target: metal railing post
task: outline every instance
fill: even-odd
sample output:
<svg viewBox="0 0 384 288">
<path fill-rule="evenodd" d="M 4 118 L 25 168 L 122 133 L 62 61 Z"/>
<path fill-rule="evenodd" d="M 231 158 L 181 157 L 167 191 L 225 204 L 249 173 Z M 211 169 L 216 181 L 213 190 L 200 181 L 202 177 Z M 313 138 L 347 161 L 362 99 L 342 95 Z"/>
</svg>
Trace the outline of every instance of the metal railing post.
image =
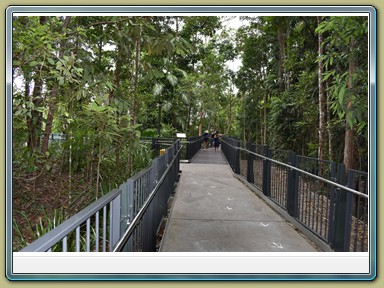
<svg viewBox="0 0 384 288">
<path fill-rule="evenodd" d="M 346 192 L 347 196 L 346 206 L 346 226 L 344 240 L 344 247 L 346 247 L 347 251 L 349 251 L 351 234 L 353 209 L 353 197 L 352 193 L 348 192 Z M 348 187 L 352 189 L 354 188 L 354 179 L 352 171 L 348 171 L 347 186 Z"/>
<path fill-rule="evenodd" d="M 270 197 L 271 193 L 271 162 L 267 159 L 263 159 L 263 194 L 268 197 Z M 263 153 L 266 157 L 270 158 L 272 157 L 272 153 L 270 149 L 269 149 L 267 145 L 264 145 L 263 148 Z"/>
<path fill-rule="evenodd" d="M 159 153 L 159 148 L 160 150 L 159 143 L 159 138 L 155 138 L 155 137 L 151 139 L 152 144 L 151 147 L 152 145 L 152 150 L 156 151 L 156 155 L 160 154 Z"/>
<path fill-rule="evenodd" d="M 349 238 L 348 231 L 350 231 L 351 219 L 349 214 L 351 210 L 348 206 L 352 203 L 349 199 L 351 197 L 347 195 L 350 193 L 340 188 L 336 189 L 335 209 L 334 230 L 334 235 L 332 243 L 332 248 L 337 252 L 345 252 L 349 251 Z M 345 167 L 343 164 L 338 164 L 338 183 L 344 185 L 346 184 L 346 180 Z"/>
<path fill-rule="evenodd" d="M 152 162 L 152 169 L 150 174 L 150 178 L 151 184 L 150 189 L 152 192 L 155 188 L 160 178 L 159 171 L 159 158 L 155 158 Z M 152 227 L 156 227 L 156 228 L 153 229 L 157 229 L 156 223 L 156 220 L 158 216 L 158 201 L 159 196 L 157 194 L 153 199 L 151 205 L 151 216 L 152 214 L 151 225 Z"/>
<path fill-rule="evenodd" d="M 329 210 L 328 236 L 328 243 L 332 243 L 334 235 L 334 215 L 335 211 L 334 204 L 333 204 L 335 201 L 335 193 L 336 189 L 333 185 L 330 189 L 330 196 L 329 194 L 331 204 Z M 337 175 L 336 168 L 336 164 L 337 163 L 333 162 L 331 164 L 331 180 L 335 182 L 337 182 Z"/>
<path fill-rule="evenodd" d="M 297 171 L 293 169 L 289 169 L 288 172 L 288 181 L 287 198 L 287 210 L 290 215 L 296 218 L 298 215 L 298 175 Z M 288 163 L 292 166 L 297 167 L 296 165 L 297 160 L 296 155 L 293 151 L 289 151 L 288 158 Z"/>
<path fill-rule="evenodd" d="M 186 160 L 188 160 L 188 162 L 191 158 L 191 147 L 190 138 L 187 138 L 186 149 Z"/>
<path fill-rule="evenodd" d="M 130 178 L 127 182 L 126 184 L 127 196 L 127 219 L 128 223 L 127 227 L 128 227 L 134 218 L 135 214 L 134 199 L 134 180 Z M 129 239 L 125 245 L 123 251 L 127 252 L 131 252 L 133 248 L 132 241 L 132 239 Z M 125 232 L 126 228 L 120 232 L 121 236 L 122 238 L 122 234 Z"/>
<path fill-rule="evenodd" d="M 240 174 L 240 150 L 238 149 L 234 149 L 234 171 L 236 174 Z M 240 141 L 235 140 L 237 141 L 235 141 L 235 146 L 238 147 L 240 147 Z"/>
<path fill-rule="evenodd" d="M 255 156 L 251 153 L 247 153 L 247 181 L 250 183 L 254 183 L 254 176 L 253 165 Z M 248 150 L 252 152 L 255 152 L 255 146 L 248 142 L 246 145 Z"/>
<path fill-rule="evenodd" d="M 109 248 L 112 252 L 115 245 L 120 239 L 120 223 L 121 215 L 120 217 L 121 199 L 121 195 L 119 195 L 111 202 L 110 207 L 110 246 Z"/>
<path fill-rule="evenodd" d="M 128 186 L 127 182 L 125 182 L 119 186 L 119 189 L 122 191 L 121 196 L 121 212 L 120 227 L 120 231 L 123 232 L 128 227 L 130 222 L 129 215 L 129 204 L 130 204 L 128 192 Z"/>
</svg>

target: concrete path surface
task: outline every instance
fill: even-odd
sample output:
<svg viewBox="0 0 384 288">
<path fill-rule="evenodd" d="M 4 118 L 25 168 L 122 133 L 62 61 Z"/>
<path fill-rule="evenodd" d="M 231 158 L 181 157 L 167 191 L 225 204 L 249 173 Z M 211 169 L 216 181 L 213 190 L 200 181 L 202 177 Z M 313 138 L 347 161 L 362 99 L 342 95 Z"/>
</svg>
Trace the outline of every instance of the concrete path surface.
<svg viewBox="0 0 384 288">
<path fill-rule="evenodd" d="M 180 183 L 175 195 L 174 201 L 160 248 L 160 252 L 313 252 L 317 251 L 311 243 L 294 229 L 292 225 L 285 220 L 243 184 L 234 177 L 221 152 L 210 149 L 201 150 L 192 163 L 180 164 L 181 174 Z"/>
</svg>

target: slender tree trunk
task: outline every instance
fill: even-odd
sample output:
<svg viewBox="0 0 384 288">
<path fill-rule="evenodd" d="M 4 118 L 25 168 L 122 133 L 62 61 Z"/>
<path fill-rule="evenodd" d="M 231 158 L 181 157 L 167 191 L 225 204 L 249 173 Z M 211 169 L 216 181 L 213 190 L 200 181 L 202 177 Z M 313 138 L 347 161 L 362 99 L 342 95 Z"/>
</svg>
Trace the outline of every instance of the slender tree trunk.
<svg viewBox="0 0 384 288">
<path fill-rule="evenodd" d="M 30 80 L 26 77 L 24 75 L 25 81 L 24 99 L 24 100 L 26 103 L 29 102 L 30 98 Z M 32 145 L 31 136 L 31 126 L 32 122 L 30 118 L 27 115 L 26 124 L 28 128 L 28 132 L 27 147 L 33 149 Z"/>
<path fill-rule="evenodd" d="M 349 124 L 346 120 L 345 142 L 344 151 L 344 158 L 343 162 L 347 170 L 354 169 L 355 165 L 355 159 L 354 154 L 355 150 L 354 143 L 354 131 L 352 126 L 351 128 Z M 357 68 L 357 60 L 355 52 L 355 41 L 352 36 L 350 43 L 350 50 L 351 56 L 349 62 L 349 70 L 348 89 L 353 91 L 354 87 L 353 78 Z M 353 103 L 350 97 L 347 101 L 347 114 L 352 108 Z"/>
<path fill-rule="evenodd" d="M 284 29 L 283 25 L 281 24 L 279 24 L 277 30 L 277 36 L 279 47 L 279 52 L 278 71 L 278 80 L 279 90 L 280 92 L 284 91 L 284 85 L 283 74 L 284 68 L 285 48 Z"/>
<path fill-rule="evenodd" d="M 96 201 L 98 198 L 99 192 L 100 176 L 101 176 L 100 173 L 101 160 L 103 156 L 102 155 L 101 146 L 99 143 L 99 148 L 97 168 L 96 186 L 95 197 Z"/>
<path fill-rule="evenodd" d="M 121 60 L 122 62 L 121 55 L 121 49 L 120 44 L 118 44 L 117 49 L 117 54 L 116 67 L 114 75 L 114 84 L 116 88 L 116 89 L 110 91 L 109 96 L 109 104 L 111 104 L 112 98 L 114 98 L 116 90 L 119 90 L 120 83 L 121 69 Z"/>
<path fill-rule="evenodd" d="M 262 139 L 261 132 L 262 134 L 262 128 L 263 126 L 261 121 L 260 124 L 260 129 L 258 129 L 258 122 L 260 121 L 254 121 L 255 123 L 254 129 L 255 133 L 254 144 L 258 144 L 258 139 Z M 260 133 L 257 132 L 261 131 L 260 132 Z"/>
<path fill-rule="evenodd" d="M 92 140 L 92 147 L 90 152 L 89 163 L 90 161 L 89 178 L 89 186 L 92 190 L 93 184 L 93 170 L 94 156 L 93 158 L 94 152 L 94 145 Z"/>
<path fill-rule="evenodd" d="M 264 131 L 263 140 L 264 145 L 266 145 L 267 141 L 267 129 L 268 125 L 267 120 L 267 108 L 268 94 L 267 90 L 265 90 L 264 97 L 264 116 L 263 114 L 264 118 L 263 120 L 264 124 L 263 133 Z"/>
<path fill-rule="evenodd" d="M 55 103 L 58 91 L 58 84 L 54 84 L 54 86 L 51 92 L 50 96 L 49 109 L 46 123 L 44 137 L 42 143 L 42 152 L 44 155 L 47 150 L 48 152 L 48 147 L 49 137 L 51 133 L 55 107 Z M 70 21 L 71 17 L 72 16 L 67 16 L 64 21 L 61 31 L 62 35 L 63 34 L 65 33 Z M 59 53 L 59 58 L 63 58 L 65 48 L 65 44 L 64 40 L 62 41 L 61 42 L 61 47 Z"/>
<path fill-rule="evenodd" d="M 203 111 L 202 109 L 199 113 L 199 119 L 198 132 L 199 134 L 197 135 L 201 136 L 202 134 L 202 129 L 203 131 L 202 125 L 202 121 Z"/>
<path fill-rule="evenodd" d="M 39 64 L 36 68 L 34 80 L 34 87 L 32 95 L 32 102 L 34 107 L 31 111 L 31 117 L 27 119 L 27 125 L 29 132 L 28 142 L 27 146 L 32 149 L 38 149 L 40 145 L 40 140 L 42 124 L 42 113 L 37 111 L 37 108 L 41 107 L 42 101 L 42 93 L 43 81 L 40 74 L 41 67 Z M 40 16 L 39 21 L 40 25 L 45 25 L 47 21 L 47 16 Z M 30 98 L 29 97 L 29 85 L 30 85 L 29 81 L 26 81 L 26 89 L 25 93 L 26 99 Z"/>
<path fill-rule="evenodd" d="M 229 116 L 229 121 L 228 125 L 227 134 L 230 135 L 232 124 L 232 88 L 230 92 L 229 107 L 229 113 L 228 118 Z"/>
<path fill-rule="evenodd" d="M 188 108 L 187 119 L 187 132 L 190 133 L 191 125 L 190 120 L 191 122 L 191 110 L 192 108 L 190 104 Z"/>
<path fill-rule="evenodd" d="M 132 124 L 136 126 L 137 120 L 137 116 L 138 104 L 137 106 L 138 101 L 137 96 L 138 98 L 138 89 L 139 71 L 140 63 L 141 43 L 141 26 L 139 29 L 139 34 L 136 40 L 136 48 L 135 63 L 134 92 L 133 104 L 132 115 Z"/>
<path fill-rule="evenodd" d="M 103 36 L 100 36 L 100 37 L 97 44 L 98 46 L 98 61 L 99 69 L 101 69 L 102 61 L 102 56 L 103 40 Z M 104 35 L 103 33 L 104 27 L 103 29 L 103 25 L 99 25 L 100 29 L 100 35 Z"/>
<path fill-rule="evenodd" d="M 325 92 L 323 80 L 323 62 L 322 58 L 323 54 L 323 34 L 319 32 L 318 37 L 318 79 L 319 101 L 319 127 L 318 131 L 319 135 L 318 150 L 318 158 L 322 160 L 324 159 L 325 143 Z M 322 21 L 322 17 L 318 15 L 317 20 L 319 26 Z"/>
<path fill-rule="evenodd" d="M 260 144 L 264 144 L 264 135 L 265 131 L 264 133 L 265 126 L 263 122 L 264 121 L 264 117 L 263 113 L 259 113 L 259 121 L 255 121 L 258 122 L 260 122 L 260 132 L 259 134 Z M 257 128 L 257 123 L 256 125 L 256 130 Z M 256 144 L 258 144 L 257 141 Z"/>
<path fill-rule="evenodd" d="M 345 133 L 345 143 L 344 154 L 344 158 L 343 162 L 347 170 L 352 169 L 353 169 L 355 165 L 354 154 L 354 142 L 353 144 L 354 138 L 354 133 L 353 129 L 349 128 L 347 123 L 347 125 Z"/>
<path fill-rule="evenodd" d="M 33 150 L 39 148 L 40 144 L 40 140 L 42 124 L 42 113 L 37 111 L 37 108 L 41 107 L 42 97 L 42 81 L 38 76 L 34 81 L 34 87 L 32 95 L 32 102 L 34 107 L 31 111 L 31 116 L 27 120 L 27 125 L 29 132 L 28 143 L 28 147 Z M 28 89 L 29 91 L 29 86 Z"/>
<path fill-rule="evenodd" d="M 69 163 L 69 167 L 68 172 L 69 170 L 68 177 L 68 197 L 69 203 L 70 205 L 72 201 L 71 196 L 72 186 L 72 154 L 73 150 L 72 143 L 72 128 L 69 134 L 69 157 L 68 161 Z"/>
<path fill-rule="evenodd" d="M 132 175 L 131 176 L 132 172 L 132 156 L 130 152 L 128 152 L 127 159 L 126 172 L 127 170 L 127 178 L 131 177 Z"/>
<path fill-rule="evenodd" d="M 284 83 L 285 91 L 288 91 L 290 88 L 290 74 L 288 70 L 287 72 L 287 66 L 284 59 L 289 57 L 285 55 L 289 55 L 289 45 L 288 47 L 285 43 L 285 38 L 287 38 L 288 37 L 289 33 L 289 27 L 287 24 L 286 28 L 287 26 L 285 33 L 288 35 L 286 36 L 284 36 L 283 47 L 283 67 Z"/>
<path fill-rule="evenodd" d="M 246 108 L 245 102 L 246 98 L 245 99 L 246 95 L 244 93 L 243 104 L 243 141 L 245 144 L 246 140 L 246 123 L 245 125 L 246 112 L 245 108 Z"/>
<path fill-rule="evenodd" d="M 52 90 L 50 97 L 51 97 L 49 104 L 48 113 L 45 126 L 45 131 L 42 143 L 42 148 L 41 150 L 44 155 L 48 150 L 49 137 L 51 133 L 54 115 L 55 105 L 55 100 L 57 96 L 58 88 L 56 83 L 55 86 Z"/>
<path fill-rule="evenodd" d="M 328 141 L 328 160 L 333 161 L 333 137 L 331 119 L 332 121 L 330 104 L 331 102 L 330 95 L 331 94 L 327 93 L 327 103 L 326 107 L 327 111 L 327 123 Z M 328 82 L 326 82 L 326 85 L 328 89 Z M 328 90 L 327 88 L 326 90 Z"/>
</svg>

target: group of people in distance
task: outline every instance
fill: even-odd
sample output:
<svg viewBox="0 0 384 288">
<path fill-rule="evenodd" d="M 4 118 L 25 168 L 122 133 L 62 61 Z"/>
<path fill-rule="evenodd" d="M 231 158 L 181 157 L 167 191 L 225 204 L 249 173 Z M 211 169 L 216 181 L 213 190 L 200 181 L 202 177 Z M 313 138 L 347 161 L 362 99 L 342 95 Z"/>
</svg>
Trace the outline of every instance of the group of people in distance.
<svg viewBox="0 0 384 288">
<path fill-rule="evenodd" d="M 215 151 L 219 149 L 220 143 L 219 137 L 223 136 L 221 135 L 217 129 L 214 133 L 209 133 L 208 130 L 206 130 L 203 135 L 204 139 L 204 149 L 208 149 L 209 146 L 213 146 L 215 150 Z"/>
</svg>

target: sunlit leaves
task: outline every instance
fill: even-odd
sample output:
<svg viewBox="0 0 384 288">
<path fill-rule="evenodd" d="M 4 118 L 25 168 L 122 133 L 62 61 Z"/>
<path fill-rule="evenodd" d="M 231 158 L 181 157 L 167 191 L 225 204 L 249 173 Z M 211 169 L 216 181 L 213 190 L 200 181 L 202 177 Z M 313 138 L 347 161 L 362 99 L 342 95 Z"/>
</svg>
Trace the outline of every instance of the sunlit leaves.
<svg viewBox="0 0 384 288">
<path fill-rule="evenodd" d="M 174 86 L 178 83 L 178 79 L 175 75 L 169 74 L 165 76 L 167 77 L 166 78 L 171 85 Z"/>
<path fill-rule="evenodd" d="M 156 83 L 153 88 L 153 94 L 156 96 L 160 95 L 164 88 L 164 85 L 159 83 Z"/>
</svg>

